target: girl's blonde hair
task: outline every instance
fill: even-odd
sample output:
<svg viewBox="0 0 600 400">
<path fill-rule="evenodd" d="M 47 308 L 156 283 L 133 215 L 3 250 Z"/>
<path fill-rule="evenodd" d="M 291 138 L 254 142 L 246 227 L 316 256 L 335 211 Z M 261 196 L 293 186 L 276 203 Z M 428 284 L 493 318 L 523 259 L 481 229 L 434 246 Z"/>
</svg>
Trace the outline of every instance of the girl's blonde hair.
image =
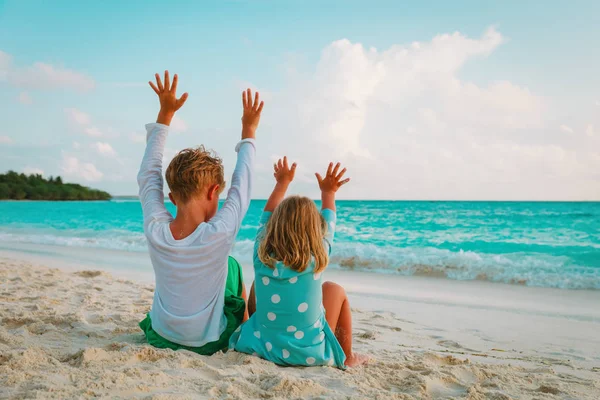
<svg viewBox="0 0 600 400">
<path fill-rule="evenodd" d="M 271 268 L 279 261 L 295 271 L 302 272 L 308 267 L 313 258 L 315 263 L 314 273 L 322 272 L 328 266 L 328 255 L 324 243 L 324 238 L 327 228 L 327 224 L 313 201 L 307 197 L 291 196 L 281 202 L 275 210 L 265 228 L 264 236 L 258 239 L 260 243 L 258 251 L 258 257 L 263 263 Z"/>
</svg>

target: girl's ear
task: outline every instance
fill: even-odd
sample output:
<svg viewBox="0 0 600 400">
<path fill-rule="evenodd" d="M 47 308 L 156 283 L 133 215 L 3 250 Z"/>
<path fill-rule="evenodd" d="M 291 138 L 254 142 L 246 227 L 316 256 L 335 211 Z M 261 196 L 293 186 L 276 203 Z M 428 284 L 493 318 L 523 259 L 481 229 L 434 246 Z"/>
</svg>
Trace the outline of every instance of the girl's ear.
<svg viewBox="0 0 600 400">
<path fill-rule="evenodd" d="M 171 192 L 169 192 L 169 196 L 168 194 L 170 200 L 173 204 L 173 205 L 177 206 L 176 202 L 174 198 L 174 197 Z"/>
<path fill-rule="evenodd" d="M 219 196 L 219 190 L 220 186 L 217 184 L 210 186 L 207 195 L 209 201 L 213 200 L 216 195 L 217 199 Z"/>
</svg>

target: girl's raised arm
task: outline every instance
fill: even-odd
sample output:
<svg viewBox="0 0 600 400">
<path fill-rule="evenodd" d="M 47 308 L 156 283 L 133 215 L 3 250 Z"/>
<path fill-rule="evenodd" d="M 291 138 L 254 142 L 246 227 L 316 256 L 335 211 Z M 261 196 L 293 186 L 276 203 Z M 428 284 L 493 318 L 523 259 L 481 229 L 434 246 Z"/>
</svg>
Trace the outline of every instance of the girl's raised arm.
<svg viewBox="0 0 600 400">
<path fill-rule="evenodd" d="M 328 167 L 325 178 L 324 178 L 318 173 L 315 174 L 321 191 L 322 206 L 322 210 L 329 209 L 336 212 L 335 199 L 335 194 L 339 188 L 350 181 L 350 178 L 341 180 L 346 171 L 346 167 L 339 171 L 340 165 L 339 161 L 334 167 L 332 161 Z"/>
<path fill-rule="evenodd" d="M 276 184 L 265 206 L 264 211 L 267 212 L 273 212 L 285 197 L 289 184 L 293 181 L 297 164 L 293 163 L 291 167 L 288 165 L 287 156 L 282 159 L 279 159 L 277 163 L 274 164 L 274 176 L 276 180 Z"/>
</svg>

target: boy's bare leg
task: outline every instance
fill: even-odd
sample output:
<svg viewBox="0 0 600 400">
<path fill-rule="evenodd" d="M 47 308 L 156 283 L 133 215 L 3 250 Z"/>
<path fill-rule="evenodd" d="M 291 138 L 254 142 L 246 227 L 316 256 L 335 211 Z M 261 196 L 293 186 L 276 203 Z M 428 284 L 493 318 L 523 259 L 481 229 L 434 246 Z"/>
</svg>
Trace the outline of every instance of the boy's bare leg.
<svg viewBox="0 0 600 400">
<path fill-rule="evenodd" d="M 245 310 L 243 319 L 242 323 L 247 321 L 249 319 L 248 306 L 248 301 L 246 301 L 247 296 L 245 284 L 242 284 L 243 289 L 242 292 L 242 297 L 245 301 L 246 307 L 245 305 Z"/>
<path fill-rule="evenodd" d="M 330 327 L 334 332 L 346 356 L 346 360 L 345 364 L 350 367 L 357 366 L 368 362 L 368 356 L 352 352 L 352 318 L 350 306 L 344 288 L 337 284 L 332 282 L 325 282 L 322 286 L 323 300 L 323 304 L 326 311 L 326 318 Z"/>
<path fill-rule="evenodd" d="M 255 285 L 255 282 L 252 283 L 250 294 L 247 301 L 247 309 L 249 316 L 251 316 L 255 313 L 256 309 Z"/>
</svg>

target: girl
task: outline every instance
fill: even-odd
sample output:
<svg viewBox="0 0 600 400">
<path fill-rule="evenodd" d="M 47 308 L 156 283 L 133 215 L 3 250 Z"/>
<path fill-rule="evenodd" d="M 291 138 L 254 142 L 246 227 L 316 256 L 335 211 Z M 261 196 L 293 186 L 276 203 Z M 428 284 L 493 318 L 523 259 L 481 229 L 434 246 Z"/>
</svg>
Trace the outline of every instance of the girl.
<svg viewBox="0 0 600 400">
<path fill-rule="evenodd" d="M 255 244 L 254 256 L 255 281 L 249 298 L 256 301 L 256 310 L 247 322 L 234 333 L 230 340 L 230 348 L 242 352 L 256 355 L 280 365 L 303 366 L 325 365 L 336 366 L 341 369 L 366 363 L 367 357 L 352 352 L 352 326 L 350 305 L 342 286 L 329 282 L 322 283 L 321 275 L 327 266 L 335 229 L 335 192 L 350 179 L 342 179 L 346 169 L 339 171 L 340 163 L 334 167 L 330 162 L 325 179 L 316 174 L 322 196 L 322 210 L 320 214 L 313 201 L 305 197 L 294 196 L 283 200 L 288 187 L 294 177 L 296 166 L 295 162 L 290 168 L 286 157 L 274 165 L 276 185 L 266 204 Z"/>
</svg>

